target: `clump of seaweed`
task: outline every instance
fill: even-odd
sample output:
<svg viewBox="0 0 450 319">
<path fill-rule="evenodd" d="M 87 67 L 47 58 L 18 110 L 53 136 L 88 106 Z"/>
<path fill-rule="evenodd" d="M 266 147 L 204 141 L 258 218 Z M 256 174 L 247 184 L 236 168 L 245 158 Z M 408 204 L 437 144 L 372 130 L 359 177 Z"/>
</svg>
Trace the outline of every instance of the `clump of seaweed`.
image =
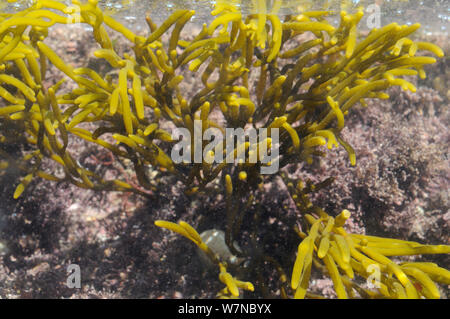
<svg viewBox="0 0 450 319">
<path fill-rule="evenodd" d="M 35 177 L 58 182 L 69 182 L 81 188 L 130 192 L 149 197 L 155 187 L 147 173 L 149 165 L 174 176 L 185 185 L 187 195 L 206 193 L 213 182 L 220 178 L 226 203 L 225 243 L 234 255 L 251 260 L 252 255 L 237 249 L 233 243 L 240 233 L 244 215 L 254 207 L 258 193 L 275 175 L 261 175 L 261 168 L 268 165 L 247 140 L 228 150 L 223 142 L 198 163 L 175 163 L 168 154 L 177 142 L 164 125 L 188 130 L 193 138 L 196 134 L 194 122 L 201 121 L 202 132 L 210 128 L 267 128 L 269 133 L 256 147 L 270 150 L 272 129 L 280 129 L 278 145 L 280 175 L 285 182 L 296 205 L 307 233 L 294 226 L 300 242 L 290 281 L 279 261 L 264 254 L 261 259 L 274 265 L 280 276 L 280 289 L 283 297 L 316 297 L 307 293 L 312 266 L 330 275 L 338 298 L 440 298 L 436 283 L 450 284 L 450 272 L 432 263 L 396 263 L 387 257 L 394 256 L 450 253 L 450 245 L 428 245 L 393 239 L 347 233 L 343 227 L 350 211 L 345 210 L 334 218 L 311 202 L 309 195 L 330 185 L 332 178 L 314 185 L 311 181 L 289 180 L 282 172 L 286 166 L 313 162 L 326 155 L 325 149 L 341 146 L 347 151 L 351 165 L 356 165 L 356 153 L 341 136 L 347 114 L 356 103 L 366 105 L 365 99 L 387 99 L 386 89 L 394 85 L 415 93 L 416 89 L 404 76 L 426 77 L 424 66 L 436 62 L 435 58 L 415 55 L 420 51 L 429 51 L 441 58 L 444 54 L 440 48 L 431 43 L 414 41 L 407 37 L 419 28 L 419 24 L 401 26 L 395 23 L 373 30 L 364 38 L 358 38 L 357 26 L 363 15 L 362 8 L 353 13 L 341 12 L 340 24 L 336 27 L 327 21 L 330 11 L 308 11 L 280 19 L 278 11 L 282 1 L 275 1 L 270 11 L 263 0 L 256 1 L 257 14 L 243 15 L 234 1 L 218 1 L 212 14 L 215 18 L 189 41 L 180 38 L 180 33 L 195 13 L 191 10 L 177 10 L 158 27 L 148 16 L 146 20 L 150 32 L 148 36 L 137 35 L 101 10 L 96 0 L 73 1 L 71 6 L 52 0 L 36 0 L 32 6 L 15 14 L 0 14 L 0 94 L 3 104 L 0 108 L 0 146 L 24 145 L 27 151 L 21 160 L 13 159 L 2 150 L 0 166 L 3 170 L 13 167 L 24 174 L 14 193 L 17 199 Z M 106 61 L 118 76 L 102 75 L 88 67 L 74 68 L 62 60 L 45 42 L 54 24 L 88 24 L 99 47 L 94 54 L 98 61 Z M 125 159 L 132 163 L 139 186 L 135 186 L 120 179 L 109 180 L 100 174 L 82 166 L 71 154 L 69 144 L 72 135 L 110 151 L 117 159 Z M 193 241 L 219 268 L 219 279 L 227 286 L 219 293 L 220 297 L 239 297 L 239 289 L 254 291 L 253 283 L 237 280 L 227 270 L 228 265 L 208 247 L 194 228 L 184 222 L 155 221 L 155 225 L 174 231 Z M 189 100 L 181 88 L 185 72 L 198 73 L 203 87 Z M 107 29 L 120 34 L 129 41 L 133 54 L 117 54 Z M 49 62 L 67 77 L 48 88 L 44 84 Z M 244 160 L 236 163 L 216 163 L 209 161 L 218 151 L 231 158 L 239 158 L 245 153 Z M 355 283 L 355 275 L 372 281 L 375 272 L 379 275 L 372 290 Z M 63 174 L 42 169 L 44 161 L 52 161 L 59 165 Z M 68 93 L 58 94 L 64 80 L 73 81 L 77 87 Z M 298 37 L 306 34 L 310 39 L 299 42 Z"/>
</svg>

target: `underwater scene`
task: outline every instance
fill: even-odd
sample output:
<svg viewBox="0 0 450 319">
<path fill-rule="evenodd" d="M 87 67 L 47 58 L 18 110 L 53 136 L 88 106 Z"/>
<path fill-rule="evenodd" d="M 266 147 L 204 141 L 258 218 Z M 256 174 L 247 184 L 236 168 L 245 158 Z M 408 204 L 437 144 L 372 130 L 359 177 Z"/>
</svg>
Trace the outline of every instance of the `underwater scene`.
<svg viewBox="0 0 450 319">
<path fill-rule="evenodd" d="M 239 299 L 447 299 L 450 295 L 450 130 L 449 1 L 367 0 L 318 1 L 298 0 L 196 0 L 188 1 L 124 0 L 0 0 L 0 299 L 58 298 Z"/>
</svg>

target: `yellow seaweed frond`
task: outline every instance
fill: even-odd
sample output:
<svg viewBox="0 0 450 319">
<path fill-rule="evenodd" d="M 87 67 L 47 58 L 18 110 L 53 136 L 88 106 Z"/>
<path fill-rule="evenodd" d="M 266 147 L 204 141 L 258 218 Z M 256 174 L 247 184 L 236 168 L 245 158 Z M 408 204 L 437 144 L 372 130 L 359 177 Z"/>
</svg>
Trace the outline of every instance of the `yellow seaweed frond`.
<svg viewBox="0 0 450 319">
<path fill-rule="evenodd" d="M 450 253 L 450 245 L 423 245 L 418 243 L 379 237 L 347 233 L 342 226 L 349 217 L 349 212 L 345 209 L 339 216 L 334 219 L 322 212 L 321 218 L 317 219 L 310 215 L 305 216 L 310 224 L 309 235 L 301 241 L 292 274 L 292 288 L 297 289 L 299 281 L 302 275 L 303 261 L 307 253 L 313 253 L 307 248 L 315 246 L 314 250 L 317 254 L 318 260 L 322 260 L 333 282 L 338 298 L 349 298 L 343 283 L 345 279 L 342 273 L 346 273 L 352 279 L 355 274 L 368 280 L 373 278 L 372 273 L 376 268 L 379 275 L 375 287 L 382 294 L 390 298 L 421 298 L 441 298 L 436 283 L 448 284 L 450 278 L 450 272 L 431 263 L 403 263 L 397 264 L 387 256 L 400 256 L 416 254 L 442 254 Z M 419 285 L 413 284 L 418 281 Z M 367 289 L 363 289 L 368 293 Z"/>
<path fill-rule="evenodd" d="M 219 280 L 226 285 L 227 290 L 223 292 L 224 296 L 228 292 L 235 297 L 239 297 L 239 288 L 249 291 L 254 291 L 254 287 L 252 283 L 238 280 L 231 275 L 227 270 L 226 264 L 220 261 L 214 253 L 202 239 L 198 233 L 194 228 L 184 221 L 180 221 L 178 224 L 162 220 L 158 220 L 154 222 L 156 226 L 168 229 L 177 233 L 187 238 L 195 243 L 201 250 L 205 252 L 207 256 L 211 258 L 213 262 L 217 263 L 219 267 Z"/>
<path fill-rule="evenodd" d="M 431 43 L 412 40 L 420 24 L 402 25 L 391 23 L 362 35 L 357 29 L 364 12 L 360 6 L 352 14 L 342 10 L 337 25 L 328 20 L 333 14 L 327 1 L 319 11 L 308 11 L 313 2 L 294 3 L 300 13 L 281 16 L 281 8 L 294 2 L 256 0 L 252 1 L 251 13 L 245 13 L 239 0 L 216 0 L 212 21 L 187 39 L 184 34 L 195 12 L 191 10 L 177 10 L 159 25 L 146 16 L 147 35 L 136 34 L 100 7 L 97 0 L 64 2 L 49 0 L 35 0 L 29 8 L 10 14 L 0 14 L 0 146 L 19 145 L 25 152 L 19 160 L 10 160 L 5 152 L 0 152 L 0 175 L 11 168 L 24 175 L 12 196 L 18 199 L 35 177 L 57 182 L 68 182 L 87 189 L 129 192 L 149 196 L 161 180 L 148 171 L 154 168 L 184 185 L 186 196 L 209 194 L 211 189 L 223 191 L 226 214 L 226 244 L 234 253 L 255 263 L 255 274 L 271 264 L 279 276 L 280 296 L 300 298 L 318 297 L 308 291 L 312 272 L 318 268 L 332 279 L 338 298 L 440 298 L 438 284 L 450 284 L 449 271 L 434 264 L 422 262 L 393 262 L 392 256 L 450 253 L 448 245 L 424 245 L 409 241 L 349 233 L 344 229 L 351 212 L 344 210 L 334 218 L 313 204 L 309 196 L 331 184 L 333 177 L 316 184 L 311 181 L 289 181 L 282 170 L 300 168 L 304 163 L 311 164 L 339 146 L 345 148 L 352 166 L 356 165 L 356 151 L 340 136 L 346 125 L 346 116 L 359 104 L 367 106 L 366 100 L 375 98 L 388 99 L 387 89 L 395 85 L 414 93 L 417 89 L 410 77 L 426 78 L 425 67 L 445 55 L 443 50 Z M 242 232 L 246 213 L 258 207 L 257 193 L 263 191 L 272 179 L 260 172 L 275 163 L 280 166 L 277 173 L 285 181 L 305 228 L 295 230 L 301 239 L 290 278 L 283 269 L 283 265 L 261 247 L 257 230 L 261 223 L 259 214 L 254 214 L 255 231 L 250 234 L 258 253 L 241 252 L 232 243 Z M 195 157 L 190 155 L 176 164 L 171 152 L 178 141 L 170 133 L 170 129 L 178 128 L 195 135 L 198 122 L 202 125 L 200 134 L 215 128 L 223 134 L 228 129 L 267 129 L 267 135 L 252 142 L 253 136 L 246 136 L 244 142 L 228 150 L 223 135 L 199 163 L 187 163 Z M 88 26 L 98 47 L 93 54 L 93 62 L 107 61 L 108 74 L 104 74 L 87 66 L 75 67 L 63 59 L 46 39 L 51 36 L 55 25 L 77 24 Z M 184 222 L 155 221 L 157 226 L 171 230 L 191 240 L 219 266 L 219 280 L 227 286 L 219 293 L 219 297 L 239 297 L 240 289 L 254 291 L 252 283 L 238 280 L 229 273 L 230 265 L 216 256 L 193 227 Z M 73 136 L 111 155 L 106 169 L 88 169 L 70 148 Z M 122 178 L 106 179 L 116 160 L 134 172 L 135 182 Z M 118 50 L 111 35 L 120 36 L 129 46 L 128 54 Z M 45 171 L 43 164 L 47 160 L 57 166 L 64 175 Z M 358 285 L 357 276 L 370 282 L 375 277 L 376 289 Z M 49 87 L 55 69 L 64 79 Z M 265 153 L 275 154 L 279 150 L 278 157 L 265 161 Z M 190 138 L 186 150 L 196 148 L 194 139 Z M 193 80 L 196 92 L 185 92 Z M 214 162 L 221 154 L 231 161 Z M 351 1 L 344 1 L 342 8 L 350 7 Z M 426 50 L 436 57 L 420 55 Z"/>
</svg>

